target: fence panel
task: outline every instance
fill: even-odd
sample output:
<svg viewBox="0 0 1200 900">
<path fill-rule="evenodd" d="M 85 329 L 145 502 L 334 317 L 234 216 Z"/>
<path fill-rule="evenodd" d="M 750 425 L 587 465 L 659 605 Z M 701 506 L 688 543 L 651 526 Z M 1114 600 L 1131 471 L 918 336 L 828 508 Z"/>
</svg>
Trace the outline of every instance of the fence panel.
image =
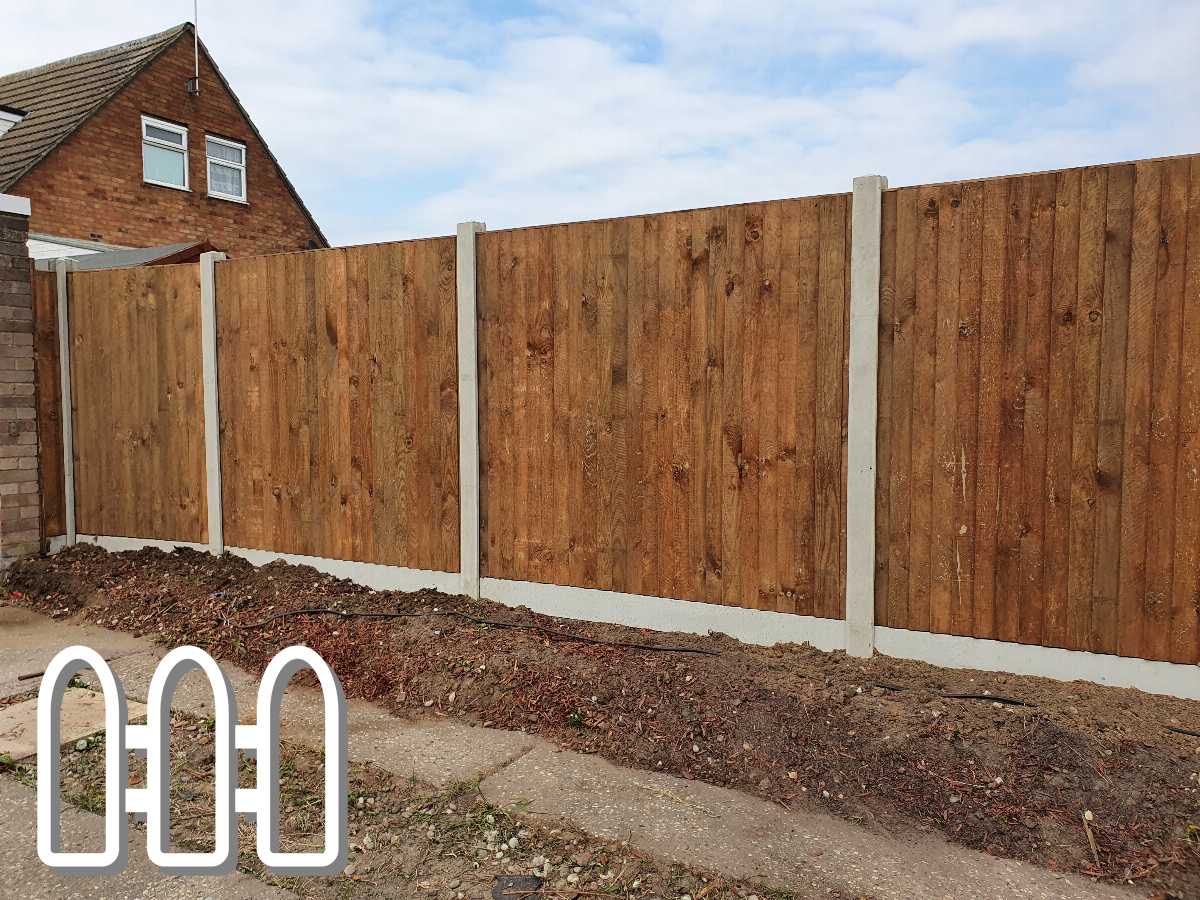
<svg viewBox="0 0 1200 900">
<path fill-rule="evenodd" d="M 832 617 L 843 612 L 845 441 L 849 196 L 839 195 L 481 234 L 478 241 L 480 335 L 483 575 L 597 588 Z"/>
<path fill-rule="evenodd" d="M 35 326 L 35 370 L 36 374 L 40 483 L 42 502 L 42 529 L 44 538 L 65 534 L 64 464 L 63 460 L 57 310 L 57 277 L 55 273 L 33 269 L 32 274 Z"/>
<path fill-rule="evenodd" d="M 199 319 L 199 278 L 196 264 L 71 273 L 69 282 L 77 521 L 79 533 L 202 542 L 206 535 L 205 475 Z"/>
<path fill-rule="evenodd" d="M 1191 663 L 1200 660 L 1198 551 L 1200 372 L 1200 156 L 888 191 L 884 200 L 879 460 L 888 482 L 879 505 L 877 605 L 880 625 Z"/>
<path fill-rule="evenodd" d="M 436 239 L 232 260 L 216 265 L 225 540 L 229 545 L 449 572 L 458 570 L 457 374 L 456 353 L 455 239 Z"/>
</svg>

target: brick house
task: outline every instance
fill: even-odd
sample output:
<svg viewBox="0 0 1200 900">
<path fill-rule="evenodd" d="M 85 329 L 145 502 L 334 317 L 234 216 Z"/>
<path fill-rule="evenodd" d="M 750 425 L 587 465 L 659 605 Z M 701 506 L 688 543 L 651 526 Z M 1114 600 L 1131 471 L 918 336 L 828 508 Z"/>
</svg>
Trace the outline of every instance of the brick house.
<svg viewBox="0 0 1200 900">
<path fill-rule="evenodd" d="M 328 246 L 326 239 L 249 116 L 195 34 L 193 26 L 188 22 L 165 32 L 13 74 L 0 76 L 0 191 L 30 198 L 29 253 L 35 259 L 177 244 L 204 244 L 236 256 Z"/>
</svg>

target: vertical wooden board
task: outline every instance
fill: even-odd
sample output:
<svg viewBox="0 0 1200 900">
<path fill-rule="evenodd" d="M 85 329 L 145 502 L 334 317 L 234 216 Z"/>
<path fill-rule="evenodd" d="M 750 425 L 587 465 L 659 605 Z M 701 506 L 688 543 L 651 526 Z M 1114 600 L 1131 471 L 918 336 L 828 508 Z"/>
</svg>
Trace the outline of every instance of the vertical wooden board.
<svg viewBox="0 0 1200 900">
<path fill-rule="evenodd" d="M 1030 177 L 1010 178 L 1006 250 L 1002 352 L 1001 421 L 995 600 L 996 638 L 1013 642 L 1019 638 L 1021 542 L 1024 530 L 1023 473 L 1026 388 L 1027 384 L 1024 355 L 1028 299 L 1032 186 Z"/>
<path fill-rule="evenodd" d="M 1176 518 L 1176 474 L 1179 443 L 1180 367 L 1184 299 L 1190 160 L 1176 159 L 1162 164 L 1160 196 L 1160 236 L 1156 269 L 1153 363 L 1151 390 L 1143 632 L 1140 655 L 1145 658 L 1160 660 L 1170 659 L 1172 604 L 1172 584 L 1174 573 L 1174 533 Z"/>
<path fill-rule="evenodd" d="M 762 422 L 763 381 L 765 377 L 763 308 L 764 222 L 765 204 L 752 204 L 747 207 L 745 229 L 742 235 L 744 244 L 742 269 L 743 287 L 742 328 L 743 332 L 742 363 L 743 368 L 741 425 L 744 474 L 741 484 L 741 526 L 739 530 L 739 567 L 741 574 L 737 605 L 752 608 L 757 607 L 760 588 L 759 565 L 759 499 L 763 465 Z"/>
<path fill-rule="evenodd" d="M 980 283 L 978 411 L 976 429 L 974 560 L 973 636 L 984 638 L 995 638 L 997 611 L 996 586 L 1000 501 L 1000 469 L 1004 392 L 1003 366 L 1006 343 L 1006 273 L 1008 254 L 1009 180 L 997 179 L 983 183 L 983 240 Z"/>
<path fill-rule="evenodd" d="M 798 527 L 795 560 L 796 611 L 808 615 L 819 615 L 821 610 L 816 572 L 817 521 L 816 516 L 817 455 L 816 451 L 817 411 L 820 287 L 820 203 L 815 197 L 801 200 L 797 214 L 799 218 L 799 243 L 794 252 L 798 255 L 797 303 L 798 309 L 798 361 L 796 406 L 798 421 L 796 490 Z"/>
<path fill-rule="evenodd" d="M 937 291 L 939 224 L 939 188 L 918 188 L 918 231 L 916 247 L 913 376 L 912 401 L 913 409 L 911 467 L 908 628 L 925 631 L 930 629 L 931 556 L 933 527 L 932 491 L 934 466 L 935 384 L 937 325 Z"/>
<path fill-rule="evenodd" d="M 31 269 L 34 311 L 35 382 L 37 386 L 37 418 L 43 539 L 65 534 L 64 462 L 62 438 L 61 392 L 57 303 L 57 273 Z"/>
<path fill-rule="evenodd" d="M 527 428 L 525 457 L 519 465 L 519 478 L 524 483 L 525 513 L 521 518 L 524 535 L 521 539 L 527 558 L 525 570 L 530 580 L 542 582 L 552 579 L 554 550 L 553 493 L 554 488 L 552 416 L 554 409 L 554 380 L 555 352 L 553 323 L 555 294 L 551 287 L 553 272 L 551 243 L 554 237 L 545 228 L 527 233 L 527 264 L 522 281 L 524 302 L 527 312 L 524 335 L 524 366 L 528 387 L 525 395 Z"/>
<path fill-rule="evenodd" d="M 1096 651 L 1111 653 L 1118 651 L 1118 621 L 1119 565 L 1121 556 L 1122 482 L 1122 459 L 1125 394 L 1126 346 L 1129 312 L 1131 247 L 1134 183 L 1134 166 L 1111 166 L 1108 171 L 1104 288 L 1102 313 L 1104 322 L 1101 343 L 1097 451 L 1098 506 L 1093 579 L 1092 646 Z"/>
<path fill-rule="evenodd" d="M 614 353 L 618 335 L 614 227 L 613 221 L 609 220 L 593 225 L 594 242 L 593 249 L 597 270 L 597 329 L 598 339 L 596 351 L 596 462 L 597 516 L 595 524 L 596 556 L 596 574 L 592 583 L 605 589 L 611 589 L 612 581 L 615 510 L 617 494 L 616 481 L 620 476 L 614 446 L 613 382 L 612 377 Z"/>
<path fill-rule="evenodd" d="M 498 577 L 521 578 L 515 559 L 515 517 L 517 477 L 517 442 L 520 437 L 518 417 L 519 405 L 516 395 L 518 387 L 514 368 L 518 295 L 517 290 L 520 247 L 518 234 L 510 231 L 496 235 L 498 272 L 496 280 L 498 304 L 492 348 L 495 377 L 495 403 L 491 413 L 498 417 L 495 424 L 495 445 L 489 477 L 497 480 L 499 501 L 489 512 L 489 528 L 496 531 L 496 569 Z"/>
<path fill-rule="evenodd" d="M 770 414 L 758 416 L 759 435 L 758 528 L 757 585 L 754 607 L 774 611 L 779 603 L 781 579 L 777 565 L 778 523 L 781 490 L 779 425 L 780 395 L 780 258 L 782 246 L 782 204 L 776 201 L 764 205 L 762 210 L 761 265 L 759 272 L 757 315 L 762 331 L 759 360 L 761 376 L 757 408 Z"/>
<path fill-rule="evenodd" d="M 874 618 L 876 625 L 888 626 L 890 531 L 890 516 L 892 433 L 894 410 L 891 400 L 894 381 L 893 361 L 895 340 L 897 195 L 896 191 L 884 191 L 881 200 L 880 282 L 878 348 L 876 468 Z"/>
<path fill-rule="evenodd" d="M 1158 163 L 1138 163 L 1135 168 L 1133 222 L 1130 265 L 1129 309 L 1126 342 L 1122 460 L 1117 652 L 1122 655 L 1141 656 L 1146 582 L 1146 519 L 1152 512 L 1149 506 L 1151 389 L 1154 364 L 1155 299 L 1157 284 L 1158 255 L 1162 234 L 1160 222 L 1162 165 Z"/>
<path fill-rule="evenodd" d="M 916 353 L 916 270 L 918 237 L 922 220 L 919 208 L 919 195 L 914 187 L 895 192 L 897 215 L 895 250 L 896 287 L 893 314 L 892 388 L 888 399 L 892 426 L 890 472 L 888 582 L 887 622 L 891 627 L 906 628 L 909 624 L 912 482 L 912 450 L 914 421 L 913 382 Z"/>
<path fill-rule="evenodd" d="M 1101 357 L 1104 322 L 1104 284 L 1108 171 L 1101 166 L 1081 171 L 1080 185 L 1077 270 L 1077 331 L 1074 364 L 1074 392 L 1072 418 L 1071 454 L 1070 567 L 1068 577 L 1067 648 L 1083 650 L 1094 650 L 1092 618 L 1099 483 L 1097 453 Z"/>
<path fill-rule="evenodd" d="M 844 429 L 845 341 L 846 292 L 845 261 L 846 202 L 842 196 L 819 199 L 819 297 L 818 301 L 814 487 L 816 524 L 814 553 L 817 615 L 839 618 L 845 601 L 840 588 L 842 580 L 844 477 Z"/>
<path fill-rule="evenodd" d="M 724 494 L 723 463 L 725 448 L 724 414 L 725 344 L 726 271 L 729 253 L 728 220 L 719 209 L 698 216 L 698 223 L 703 229 L 705 264 L 701 273 L 705 281 L 704 327 L 705 399 L 702 415 L 705 423 L 703 460 L 704 514 L 703 533 L 705 570 L 704 601 L 721 604 L 724 590 L 723 498 Z"/>
<path fill-rule="evenodd" d="M 959 282 L 961 237 L 961 187 L 953 183 L 938 190 L 938 226 L 935 299 L 936 319 L 935 327 L 931 493 L 929 601 L 929 629 L 936 633 L 950 633 L 958 585 L 956 497 L 960 490 L 959 451 L 956 438 L 957 399 Z"/>
<path fill-rule="evenodd" d="M 1043 623 L 1043 642 L 1050 646 L 1068 647 L 1068 603 L 1071 560 L 1070 524 L 1072 484 L 1072 432 L 1074 397 L 1075 341 L 1079 326 L 1078 281 L 1081 173 L 1078 169 L 1056 175 L 1054 218 L 1054 233 L 1048 388 L 1045 497 L 1046 501 L 1043 585 L 1044 600 Z"/>
<path fill-rule="evenodd" d="M 511 363 L 513 382 L 513 412 L 511 424 L 515 446 L 519 448 L 512 462 L 512 553 L 515 570 L 525 576 L 533 574 L 530 562 L 531 531 L 537 524 L 530 510 L 541 501 L 536 494 L 541 487 L 533 483 L 540 449 L 537 433 L 536 361 L 532 357 L 532 336 L 536 330 L 537 300 L 531 291 L 531 281 L 535 281 L 539 262 L 537 251 L 537 231 L 530 229 L 511 232 L 512 260 L 511 305 L 512 328 Z"/>
<path fill-rule="evenodd" d="M 705 484 L 705 452 L 708 430 L 705 414 L 707 404 L 709 335 L 709 304 L 708 249 L 705 237 L 710 213 L 703 211 L 695 211 L 684 216 L 687 252 L 687 303 L 682 313 L 686 321 L 688 340 L 685 350 L 686 376 L 683 394 L 685 405 L 682 427 L 688 455 L 688 468 L 686 474 L 686 491 L 688 587 L 685 598 L 704 601 L 708 585 L 708 557 L 706 552 L 707 524 Z"/>
<path fill-rule="evenodd" d="M 690 320 L 688 306 L 690 279 L 690 252 L 687 245 L 689 227 L 686 214 L 666 214 L 660 234 L 659 298 L 662 327 L 658 370 L 660 413 L 659 495 L 660 499 L 658 541 L 660 545 L 660 575 L 657 593 L 673 597 L 688 596 L 691 582 L 688 537 L 687 483 L 689 475 L 688 442 L 686 436 L 687 390 L 687 349 Z"/>
<path fill-rule="evenodd" d="M 1023 456 L 1022 460 L 1023 490 L 1020 549 L 1020 591 L 1018 615 L 1018 638 L 1023 643 L 1040 644 L 1043 628 L 1044 605 L 1043 584 L 1046 500 L 1047 414 L 1049 371 L 1056 178 L 1052 172 L 1031 177 L 1028 271 L 1025 296 L 1024 399 Z"/>
<path fill-rule="evenodd" d="M 399 250 L 389 245 L 377 245 L 364 248 L 366 329 L 369 336 L 369 368 L 365 383 L 368 391 L 366 407 L 370 422 L 371 468 L 381 475 L 372 492 L 371 525 L 376 552 L 382 556 L 397 547 L 405 545 L 408 526 L 407 517 L 398 503 L 405 472 L 399 461 L 405 446 L 404 436 L 398 433 L 397 401 L 400 395 L 403 376 L 397 363 L 402 357 L 399 342 L 400 328 L 399 323 L 400 303 L 396 293 Z"/>
<path fill-rule="evenodd" d="M 612 280 L 611 343 L 608 372 L 610 397 L 606 475 L 610 482 L 606 522 L 609 558 L 608 571 L 600 573 L 612 590 L 625 591 L 629 552 L 629 496 L 633 489 L 628 477 L 631 452 L 630 441 L 629 339 L 630 281 L 630 218 L 612 220 L 608 225 L 608 237 L 611 248 L 610 276 Z"/>
<path fill-rule="evenodd" d="M 744 328 L 747 306 L 743 264 L 746 231 L 749 223 L 749 209 L 744 207 L 726 207 L 725 236 L 728 246 L 728 255 L 723 275 L 725 300 L 724 311 L 723 445 L 721 460 L 722 481 L 724 486 L 722 501 L 723 586 L 722 603 L 737 606 L 741 601 L 745 576 L 741 553 L 742 503 L 743 486 L 750 464 L 744 449 L 743 380 L 745 376 L 744 353 L 745 341 Z"/>
<path fill-rule="evenodd" d="M 1200 156 L 1193 156 L 1190 161 L 1185 245 L 1182 250 L 1185 260 L 1179 403 L 1179 450 L 1177 463 L 1173 577 L 1171 605 L 1169 660 L 1180 663 L 1200 663 L 1200 517 L 1195 513 L 1200 507 Z"/>
<path fill-rule="evenodd" d="M 497 517 L 503 501 L 502 488 L 503 480 L 497 471 L 502 463 L 498 441 L 498 424 L 502 418 L 499 409 L 497 353 L 495 347 L 500 312 L 497 280 L 499 276 L 498 234 L 485 232 L 476 237 L 476 263 L 480 439 L 480 570 L 482 576 L 503 577 L 499 566 Z M 560 479 L 567 481 L 565 470 L 560 467 Z"/>
<path fill-rule="evenodd" d="M 798 607 L 798 578 L 801 520 L 798 493 L 800 485 L 799 475 L 801 464 L 797 454 L 801 422 L 798 402 L 799 382 L 802 377 L 800 358 L 800 267 L 801 201 L 783 201 L 780 210 L 780 245 L 778 253 L 779 270 L 777 287 L 778 315 L 777 325 L 778 339 L 774 367 L 777 379 L 777 435 L 778 445 L 775 534 L 775 565 L 778 581 L 775 610 L 781 612 L 795 612 Z"/>
<path fill-rule="evenodd" d="M 955 512 L 953 528 L 955 580 L 949 629 L 952 634 L 968 636 L 973 635 L 974 615 L 974 556 L 976 523 L 977 423 L 980 390 L 979 373 L 984 207 L 984 186 L 978 183 L 964 185 L 961 192 L 961 219 L 959 229 L 958 300 L 956 320 L 957 358 L 955 410 L 955 442 L 953 447 L 955 482 L 953 487 Z"/>
<path fill-rule="evenodd" d="M 646 349 L 645 336 L 647 301 L 645 288 L 646 276 L 646 222 L 642 216 L 628 220 L 628 283 L 626 339 L 628 421 L 626 434 L 627 450 L 624 480 L 627 486 L 623 519 L 626 531 L 625 550 L 624 591 L 638 592 L 643 581 L 643 562 L 647 554 L 643 527 L 647 485 L 645 472 L 647 463 L 646 441 L 649 425 L 647 421 L 647 372 L 652 356 Z"/>
</svg>

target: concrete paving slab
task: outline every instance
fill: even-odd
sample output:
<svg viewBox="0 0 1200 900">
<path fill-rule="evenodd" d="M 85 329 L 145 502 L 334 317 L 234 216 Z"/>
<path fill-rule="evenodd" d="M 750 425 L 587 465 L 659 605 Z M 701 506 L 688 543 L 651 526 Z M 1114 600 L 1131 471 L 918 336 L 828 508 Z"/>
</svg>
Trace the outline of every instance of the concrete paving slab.
<svg viewBox="0 0 1200 900">
<path fill-rule="evenodd" d="M 105 730 L 105 704 L 103 694 L 87 688 L 68 688 L 64 693 L 60 715 L 61 741 L 63 746 Z M 18 761 L 35 757 L 37 752 L 37 698 L 0 708 L 0 755 L 6 755 Z M 135 701 L 127 701 L 128 720 L 133 721 L 145 716 L 145 705 Z"/>
<path fill-rule="evenodd" d="M 106 877 L 82 877 L 59 875 L 44 865 L 36 854 L 36 791 L 7 777 L 0 777 L 0 821 L 4 822 L 7 838 L 0 842 L 0 883 L 0 894 L 31 900 L 81 900 L 99 897 L 115 900 L 262 900 L 295 896 L 240 873 L 217 876 L 168 876 L 152 867 L 145 854 L 145 837 L 142 831 L 131 830 L 129 865 L 123 874 Z M 104 846 L 104 824 L 103 817 L 68 807 L 62 814 L 64 846 L 94 849 Z"/>
<path fill-rule="evenodd" d="M 441 787 L 490 775 L 541 744 L 540 739 L 519 732 L 479 728 L 452 722 L 406 721 L 371 703 L 352 700 L 348 704 L 348 732 L 349 756 L 352 761 L 368 762 L 391 773 Z M 290 690 L 284 704 L 282 735 L 284 740 L 316 749 L 322 746 L 322 711 L 319 694 L 302 693 Z"/>
<path fill-rule="evenodd" d="M 1020 898 L 1026 900 L 1110 900 L 1134 896 L 1121 889 L 1068 878 L 1019 862 L 1002 860 L 935 840 L 903 842 L 865 831 L 822 812 L 793 812 L 741 793 L 666 775 L 622 769 L 596 757 L 541 746 L 482 782 L 484 797 L 497 806 L 525 809 L 523 813 L 571 823 L 594 837 L 626 842 L 656 857 L 719 872 L 728 877 L 758 879 L 779 888 L 820 890 L 832 884 L 848 894 L 903 900 Z"/>
<path fill-rule="evenodd" d="M 82 626 L 57 621 L 47 616 L 19 607 L 0 606 L 0 699 L 38 690 L 40 677 L 24 678 L 20 676 L 40 674 L 58 651 L 73 644 L 85 644 L 110 660 L 152 648 L 151 641 L 96 626 Z"/>
</svg>

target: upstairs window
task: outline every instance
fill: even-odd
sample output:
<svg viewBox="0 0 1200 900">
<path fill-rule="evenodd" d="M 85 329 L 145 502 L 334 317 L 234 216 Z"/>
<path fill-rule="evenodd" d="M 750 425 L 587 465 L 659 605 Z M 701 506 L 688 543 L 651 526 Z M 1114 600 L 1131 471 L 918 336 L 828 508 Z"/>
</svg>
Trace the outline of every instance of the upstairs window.
<svg viewBox="0 0 1200 900">
<path fill-rule="evenodd" d="M 146 183 L 184 190 L 188 190 L 187 141 L 187 128 L 143 115 L 142 122 L 143 177 Z"/>
<path fill-rule="evenodd" d="M 206 135 L 206 144 L 208 187 L 209 196 L 239 202 L 246 202 L 246 149 L 244 144 Z"/>
</svg>

